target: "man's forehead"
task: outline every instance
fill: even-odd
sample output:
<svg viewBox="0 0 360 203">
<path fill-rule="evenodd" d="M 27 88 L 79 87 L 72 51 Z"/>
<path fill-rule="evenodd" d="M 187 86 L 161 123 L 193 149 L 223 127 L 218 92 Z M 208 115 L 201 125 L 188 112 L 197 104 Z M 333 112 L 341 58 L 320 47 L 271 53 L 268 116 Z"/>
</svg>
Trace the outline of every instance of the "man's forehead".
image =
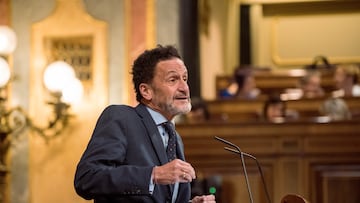
<svg viewBox="0 0 360 203">
<path fill-rule="evenodd" d="M 171 60 L 167 60 L 161 61 L 159 62 L 156 67 L 156 71 L 157 71 L 168 73 L 173 72 L 177 72 L 179 71 L 183 73 L 187 73 L 187 69 L 183 62 L 179 59 L 169 59 Z"/>
</svg>

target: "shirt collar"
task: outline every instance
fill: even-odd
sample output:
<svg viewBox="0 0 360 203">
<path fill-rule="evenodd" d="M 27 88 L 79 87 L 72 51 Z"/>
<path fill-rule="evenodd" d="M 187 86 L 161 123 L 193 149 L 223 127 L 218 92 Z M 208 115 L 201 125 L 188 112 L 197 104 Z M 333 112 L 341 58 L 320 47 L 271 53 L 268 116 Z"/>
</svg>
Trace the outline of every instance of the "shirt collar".
<svg viewBox="0 0 360 203">
<path fill-rule="evenodd" d="M 156 124 L 157 125 L 159 125 L 163 123 L 168 121 L 163 115 L 156 111 L 155 111 L 152 109 L 148 107 L 146 107 L 151 116 Z"/>
</svg>

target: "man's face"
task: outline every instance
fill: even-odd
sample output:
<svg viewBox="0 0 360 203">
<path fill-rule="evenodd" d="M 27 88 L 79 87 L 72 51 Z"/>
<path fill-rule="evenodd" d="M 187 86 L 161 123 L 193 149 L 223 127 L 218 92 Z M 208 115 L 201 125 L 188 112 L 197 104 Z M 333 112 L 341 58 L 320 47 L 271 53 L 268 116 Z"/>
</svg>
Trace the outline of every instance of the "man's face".
<svg viewBox="0 0 360 203">
<path fill-rule="evenodd" d="M 347 77 L 345 71 L 341 68 L 337 68 L 334 75 L 334 79 L 336 87 L 339 89 L 343 88 Z"/>
<path fill-rule="evenodd" d="M 158 63 L 155 69 L 154 77 L 151 84 L 146 84 L 147 88 L 147 92 L 144 97 L 146 100 L 146 104 L 151 108 L 159 112 L 163 115 L 168 119 L 171 120 L 175 115 L 187 113 L 191 110 L 190 95 L 188 83 L 188 76 L 187 69 L 184 64 L 183 61 L 177 58 L 173 58 L 173 59 L 162 61 Z"/>
<path fill-rule="evenodd" d="M 311 78 L 310 76 L 308 83 L 304 85 L 303 89 L 304 89 L 305 94 L 309 94 L 309 96 L 317 96 L 317 94 L 321 88 L 321 78 L 317 76 L 312 76 Z"/>
</svg>

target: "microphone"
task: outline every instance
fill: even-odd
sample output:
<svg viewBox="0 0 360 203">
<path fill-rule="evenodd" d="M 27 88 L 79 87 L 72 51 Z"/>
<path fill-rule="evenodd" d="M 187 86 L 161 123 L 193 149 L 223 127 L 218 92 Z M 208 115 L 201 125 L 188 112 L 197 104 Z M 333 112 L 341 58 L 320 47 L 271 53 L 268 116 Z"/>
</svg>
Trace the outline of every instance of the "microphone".
<svg viewBox="0 0 360 203">
<path fill-rule="evenodd" d="M 271 199 L 268 191 L 266 185 L 265 180 L 261 166 L 256 157 L 252 155 L 241 151 L 240 147 L 236 145 L 231 142 L 219 137 L 215 136 L 215 139 L 233 147 L 233 148 L 228 147 L 224 147 L 225 150 L 238 154 L 239 154 L 242 162 L 243 169 L 246 182 L 247 186 L 247 189 L 249 194 L 250 202 L 253 203 L 253 198 L 249 182 L 248 177 L 247 171 L 245 163 L 244 156 L 246 156 L 252 159 L 256 162 L 261 178 L 268 202 L 271 203 Z"/>
</svg>

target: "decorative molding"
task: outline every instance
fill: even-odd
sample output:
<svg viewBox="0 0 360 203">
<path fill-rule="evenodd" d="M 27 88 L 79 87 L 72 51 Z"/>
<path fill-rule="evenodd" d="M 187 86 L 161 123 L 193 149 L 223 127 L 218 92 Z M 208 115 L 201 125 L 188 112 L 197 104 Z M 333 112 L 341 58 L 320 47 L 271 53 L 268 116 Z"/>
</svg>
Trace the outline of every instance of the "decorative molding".
<svg viewBox="0 0 360 203">
<path fill-rule="evenodd" d="M 311 64 L 313 61 L 314 56 L 307 57 L 301 56 L 289 58 L 284 57 L 279 54 L 279 40 L 281 40 L 279 34 L 278 30 L 279 26 L 279 21 L 283 19 L 285 19 L 285 17 L 280 18 L 275 16 L 272 20 L 271 25 L 271 40 L 270 44 L 271 48 L 271 57 L 275 65 L 282 66 L 289 66 L 302 65 Z M 359 63 L 360 61 L 360 56 L 336 56 L 332 55 L 330 56 L 326 56 L 330 59 L 331 63 Z"/>
<path fill-rule="evenodd" d="M 93 83 L 94 74 L 93 61 L 94 56 L 93 55 L 94 50 L 93 47 L 93 36 L 89 35 L 83 35 L 85 36 L 63 37 L 45 37 L 44 40 L 45 51 L 47 62 L 47 64 L 59 60 L 64 61 L 71 65 L 74 69 L 77 77 L 83 84 L 86 90 L 91 90 Z"/>
<path fill-rule="evenodd" d="M 86 44 L 91 46 L 91 53 L 86 53 L 92 58 L 88 60 L 92 61 L 87 71 L 92 74 L 91 79 L 86 81 L 91 88 L 86 91 L 84 95 L 90 99 L 96 97 L 96 101 L 92 101 L 102 107 L 106 104 L 108 99 L 107 92 L 107 65 L 106 61 L 107 55 L 107 24 L 102 21 L 96 20 L 85 11 L 82 1 L 78 0 L 68 1 L 62 0 L 58 0 L 56 7 L 53 13 L 45 19 L 32 25 L 31 54 L 31 80 L 34 81 L 30 89 L 33 100 L 40 100 L 38 101 L 30 101 L 30 105 L 34 107 L 34 111 L 43 99 L 44 95 L 42 87 L 42 74 L 45 67 L 51 62 L 53 57 L 60 57 L 53 54 L 61 54 L 58 50 L 62 49 L 62 54 L 67 53 L 67 58 L 71 57 L 75 57 L 75 52 L 67 52 L 64 47 L 57 50 L 48 44 L 49 40 L 53 41 L 57 40 L 68 45 L 79 45 L 85 43 L 84 39 L 86 38 Z M 31 112 L 32 115 L 38 114 L 35 112 Z M 81 41 L 74 41 L 76 39 Z M 92 85 L 96 83 L 98 85 Z"/>
<path fill-rule="evenodd" d="M 72 166 L 74 158 L 80 144 L 88 140 L 88 136 L 91 132 L 88 123 L 95 123 L 98 115 L 108 103 L 108 84 L 108 43 L 107 39 L 108 35 L 108 24 L 103 21 L 97 20 L 87 13 L 82 0 L 57 0 L 55 9 L 50 15 L 38 22 L 31 24 L 30 62 L 29 75 L 29 113 L 35 123 L 41 126 L 46 124 L 41 121 L 48 120 L 49 109 L 43 107 L 50 98 L 48 94 L 43 87 L 43 72 L 49 61 L 47 51 L 56 51 L 45 46 L 46 39 L 54 40 L 58 39 L 66 44 L 78 44 L 81 40 L 86 38 L 86 44 L 90 43 L 92 47 L 91 52 L 86 51 L 91 57 L 91 67 L 92 77 L 90 81 L 92 85 L 86 92 L 81 102 L 71 106 L 71 111 L 76 116 L 69 124 L 69 128 L 52 145 L 46 145 L 40 136 L 34 136 L 30 131 L 29 140 L 29 176 L 29 198 L 28 202 L 48 202 L 50 193 L 57 200 L 60 195 L 64 202 L 75 202 L 66 198 L 73 198 L 66 195 L 64 196 L 66 188 L 60 186 L 61 193 L 52 194 L 51 187 L 46 187 L 50 178 L 54 182 L 68 182 L 67 171 L 62 170 L 65 167 Z M 63 167 L 59 167 L 59 164 L 67 162 Z M 46 185 L 42 188 L 37 187 L 39 185 Z M 77 42 L 76 39 L 82 39 Z"/>
</svg>

